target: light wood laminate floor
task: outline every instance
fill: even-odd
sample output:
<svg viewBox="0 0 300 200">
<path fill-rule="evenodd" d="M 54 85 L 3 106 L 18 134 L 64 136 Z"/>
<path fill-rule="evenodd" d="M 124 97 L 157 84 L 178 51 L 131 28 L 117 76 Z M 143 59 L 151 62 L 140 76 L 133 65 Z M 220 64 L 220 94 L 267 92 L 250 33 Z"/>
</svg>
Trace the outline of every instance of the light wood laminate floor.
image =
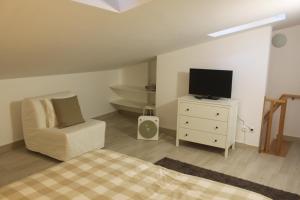
<svg viewBox="0 0 300 200">
<path fill-rule="evenodd" d="M 164 157 L 168 157 L 202 167 L 245 179 L 262 184 L 287 191 L 300 194 L 300 141 L 294 141 L 287 157 L 283 158 L 265 154 L 259 154 L 256 148 L 238 144 L 236 150 L 230 150 L 228 159 L 225 160 L 221 150 L 192 143 L 183 143 L 178 147 L 175 146 L 175 135 L 163 133 L 160 133 L 160 141 L 148 141 L 136 140 L 137 122 L 137 118 L 122 114 L 115 114 L 108 117 L 102 118 L 107 122 L 107 126 L 105 148 L 119 152 L 151 162 L 156 162 Z M 16 180 L 58 164 L 59 162 L 55 160 L 39 154 L 27 151 L 24 147 L 0 154 L 0 186 L 2 186 Z"/>
</svg>

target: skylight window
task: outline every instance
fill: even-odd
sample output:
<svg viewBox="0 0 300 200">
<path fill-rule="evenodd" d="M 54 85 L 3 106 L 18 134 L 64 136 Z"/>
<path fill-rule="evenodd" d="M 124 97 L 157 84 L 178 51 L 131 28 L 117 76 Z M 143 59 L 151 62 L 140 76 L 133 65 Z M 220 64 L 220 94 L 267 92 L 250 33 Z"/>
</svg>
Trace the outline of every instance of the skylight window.
<svg viewBox="0 0 300 200">
<path fill-rule="evenodd" d="M 277 22 L 282 21 L 286 19 L 286 14 L 280 14 L 278 15 L 260 20 L 245 24 L 238 26 L 233 27 L 216 32 L 208 34 L 208 36 L 213 37 L 218 37 L 234 33 L 242 31 L 247 30 L 258 27 Z"/>
<path fill-rule="evenodd" d="M 152 0 L 73 0 L 73 1 L 91 6 L 92 6 L 107 10 L 114 12 L 121 13 L 137 7 L 150 1 Z"/>
</svg>

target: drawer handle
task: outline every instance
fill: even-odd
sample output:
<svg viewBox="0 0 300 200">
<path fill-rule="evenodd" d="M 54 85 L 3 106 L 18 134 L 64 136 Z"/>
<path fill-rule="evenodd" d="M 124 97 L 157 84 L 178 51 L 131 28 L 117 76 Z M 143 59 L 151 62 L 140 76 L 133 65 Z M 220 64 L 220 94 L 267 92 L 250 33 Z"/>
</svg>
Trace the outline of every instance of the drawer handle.
<svg viewBox="0 0 300 200">
<path fill-rule="evenodd" d="M 187 112 L 191 110 L 189 109 L 188 107 L 186 110 Z"/>
<path fill-rule="evenodd" d="M 216 125 L 215 129 L 219 129 L 218 125 L 217 127 Z"/>
<path fill-rule="evenodd" d="M 186 120 L 185 124 L 189 124 L 188 120 L 187 122 Z"/>
<path fill-rule="evenodd" d="M 221 113 L 216 113 L 216 116 L 219 116 L 220 114 Z"/>
<path fill-rule="evenodd" d="M 189 134 L 185 134 L 186 138 L 188 135 Z"/>
<path fill-rule="evenodd" d="M 214 142 L 218 142 L 217 138 L 216 140 L 215 138 Z"/>
</svg>

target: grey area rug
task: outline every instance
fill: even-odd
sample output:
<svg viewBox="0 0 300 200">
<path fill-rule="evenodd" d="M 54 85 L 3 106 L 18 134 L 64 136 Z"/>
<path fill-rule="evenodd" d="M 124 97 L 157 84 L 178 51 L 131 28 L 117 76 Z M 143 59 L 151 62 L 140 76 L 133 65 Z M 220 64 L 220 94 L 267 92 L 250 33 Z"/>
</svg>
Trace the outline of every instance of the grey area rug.
<svg viewBox="0 0 300 200">
<path fill-rule="evenodd" d="M 204 178 L 223 183 L 237 187 L 241 188 L 258 193 L 275 200 L 300 200 L 300 196 L 296 194 L 287 192 L 269 187 L 245 180 L 224 174 L 206 169 L 196 166 L 168 158 L 164 158 L 155 163 L 155 164 L 166 168 L 186 174 Z"/>
</svg>

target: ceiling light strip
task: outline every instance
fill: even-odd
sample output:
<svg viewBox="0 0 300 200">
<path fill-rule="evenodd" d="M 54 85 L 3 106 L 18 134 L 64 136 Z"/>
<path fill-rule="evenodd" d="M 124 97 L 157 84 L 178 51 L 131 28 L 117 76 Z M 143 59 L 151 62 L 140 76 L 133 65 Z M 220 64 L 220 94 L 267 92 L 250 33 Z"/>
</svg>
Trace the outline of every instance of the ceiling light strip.
<svg viewBox="0 0 300 200">
<path fill-rule="evenodd" d="M 285 20 L 286 18 L 286 14 L 284 13 L 285 14 L 281 14 L 271 17 L 256 21 L 238 26 L 233 27 L 216 32 L 208 34 L 208 36 L 213 37 L 218 37 L 234 33 L 242 31 L 247 30 L 258 27 L 273 23 Z"/>
</svg>

